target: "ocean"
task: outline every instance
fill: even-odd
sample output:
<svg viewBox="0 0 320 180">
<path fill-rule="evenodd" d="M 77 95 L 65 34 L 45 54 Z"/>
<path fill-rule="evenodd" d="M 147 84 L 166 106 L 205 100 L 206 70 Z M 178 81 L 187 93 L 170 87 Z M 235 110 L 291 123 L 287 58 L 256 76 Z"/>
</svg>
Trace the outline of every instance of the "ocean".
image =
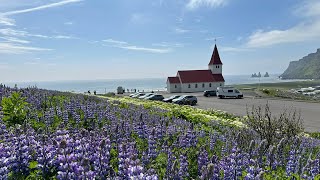
<svg viewBox="0 0 320 180">
<path fill-rule="evenodd" d="M 86 80 L 64 81 L 37 82 L 16 82 L 3 83 L 8 86 L 13 87 L 17 84 L 17 86 L 22 88 L 25 87 L 35 86 L 39 88 L 46 89 L 64 91 L 75 92 L 79 93 L 86 92 L 90 90 L 92 94 L 94 90 L 98 93 L 116 92 L 117 87 L 120 86 L 124 87 L 127 91 L 128 88 L 131 92 L 132 89 L 148 91 L 166 91 L 166 78 L 151 78 L 149 79 L 131 79 L 123 80 L 125 79 L 107 80 Z M 280 82 L 295 81 L 293 80 L 282 80 L 277 77 L 280 75 L 270 75 L 270 77 L 266 77 L 256 78 L 251 78 L 251 75 L 224 75 L 226 85 L 247 84 L 261 83 L 275 83 Z"/>
</svg>

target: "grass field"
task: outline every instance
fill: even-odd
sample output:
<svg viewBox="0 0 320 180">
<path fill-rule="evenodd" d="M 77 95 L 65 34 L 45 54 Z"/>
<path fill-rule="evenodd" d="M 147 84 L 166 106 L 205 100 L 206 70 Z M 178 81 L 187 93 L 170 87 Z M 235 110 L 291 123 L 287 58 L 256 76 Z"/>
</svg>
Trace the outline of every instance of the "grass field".
<svg viewBox="0 0 320 180">
<path fill-rule="evenodd" d="M 260 89 L 281 89 L 285 90 L 297 88 L 301 88 L 313 86 L 319 86 L 320 84 L 320 80 L 312 80 L 308 81 L 299 81 L 289 82 L 271 83 L 261 83 L 260 85 L 258 84 L 251 84 L 235 85 L 233 86 L 239 89 L 253 88 L 258 89 L 260 86 Z"/>
</svg>

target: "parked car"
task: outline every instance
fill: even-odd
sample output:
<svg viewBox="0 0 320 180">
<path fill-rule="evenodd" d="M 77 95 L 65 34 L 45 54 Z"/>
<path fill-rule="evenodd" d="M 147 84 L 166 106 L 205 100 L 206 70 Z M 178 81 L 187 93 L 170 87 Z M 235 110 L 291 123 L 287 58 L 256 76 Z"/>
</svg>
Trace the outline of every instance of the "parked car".
<svg viewBox="0 0 320 180">
<path fill-rule="evenodd" d="M 217 96 L 222 99 L 225 98 L 230 97 L 237 98 L 241 99 L 239 98 L 243 98 L 243 94 L 238 90 L 233 87 L 218 87 L 217 90 Z"/>
<path fill-rule="evenodd" d="M 145 93 L 138 93 L 138 94 L 131 96 L 134 98 L 138 98 L 145 95 Z"/>
<path fill-rule="evenodd" d="M 150 96 L 149 96 L 144 99 L 151 100 L 162 101 L 164 99 L 163 95 L 155 94 Z"/>
<path fill-rule="evenodd" d="M 130 94 L 129 97 L 130 97 L 140 94 L 138 93 L 132 93 L 134 94 Z"/>
<path fill-rule="evenodd" d="M 202 94 L 206 97 L 213 96 L 217 96 L 216 91 L 217 90 L 208 90 L 204 91 L 204 94 Z"/>
<path fill-rule="evenodd" d="M 174 95 L 168 98 L 163 99 L 163 102 L 168 102 L 170 103 L 173 102 L 171 101 L 180 97 L 180 95 Z"/>
<path fill-rule="evenodd" d="M 192 106 L 197 104 L 197 98 L 195 96 L 189 95 L 184 95 L 180 97 L 172 100 L 173 103 L 183 105 L 192 105 Z"/>
<path fill-rule="evenodd" d="M 139 97 L 139 99 L 144 99 L 152 95 L 154 95 L 154 93 L 148 93 L 144 95 Z"/>
</svg>

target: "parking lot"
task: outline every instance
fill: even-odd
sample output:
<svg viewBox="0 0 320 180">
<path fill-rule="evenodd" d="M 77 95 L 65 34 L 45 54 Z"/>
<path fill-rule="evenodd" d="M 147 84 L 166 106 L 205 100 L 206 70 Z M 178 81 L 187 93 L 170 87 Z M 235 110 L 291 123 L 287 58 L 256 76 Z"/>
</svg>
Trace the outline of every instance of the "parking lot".
<svg viewBox="0 0 320 180">
<path fill-rule="evenodd" d="M 202 92 L 197 93 L 186 93 L 189 95 L 193 95 L 197 97 L 198 101 L 196 107 L 203 109 L 213 109 L 225 111 L 232 114 L 239 116 L 246 116 L 248 107 L 251 111 L 252 106 L 256 106 L 269 104 L 271 112 L 275 115 L 279 114 L 285 110 L 295 109 L 301 112 L 301 116 L 303 119 L 306 130 L 311 132 L 320 131 L 320 103 L 303 102 L 278 99 L 258 98 L 253 94 L 245 93 L 243 99 L 220 99 L 216 97 L 204 97 Z M 181 95 L 184 93 L 176 93 L 172 94 L 165 92 L 156 92 L 154 93 L 162 94 L 165 98 L 169 97 L 173 95 Z"/>
</svg>

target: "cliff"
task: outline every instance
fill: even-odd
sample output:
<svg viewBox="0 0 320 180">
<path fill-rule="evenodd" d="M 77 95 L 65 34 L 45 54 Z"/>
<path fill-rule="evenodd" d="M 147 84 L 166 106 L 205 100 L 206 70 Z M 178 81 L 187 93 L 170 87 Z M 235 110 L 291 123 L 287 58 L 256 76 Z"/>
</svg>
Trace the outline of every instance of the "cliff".
<svg viewBox="0 0 320 180">
<path fill-rule="evenodd" d="M 318 49 L 316 53 L 312 53 L 308 55 L 297 61 L 294 61 L 290 62 L 289 66 L 281 76 L 284 79 L 320 79 L 320 49 Z"/>
</svg>

